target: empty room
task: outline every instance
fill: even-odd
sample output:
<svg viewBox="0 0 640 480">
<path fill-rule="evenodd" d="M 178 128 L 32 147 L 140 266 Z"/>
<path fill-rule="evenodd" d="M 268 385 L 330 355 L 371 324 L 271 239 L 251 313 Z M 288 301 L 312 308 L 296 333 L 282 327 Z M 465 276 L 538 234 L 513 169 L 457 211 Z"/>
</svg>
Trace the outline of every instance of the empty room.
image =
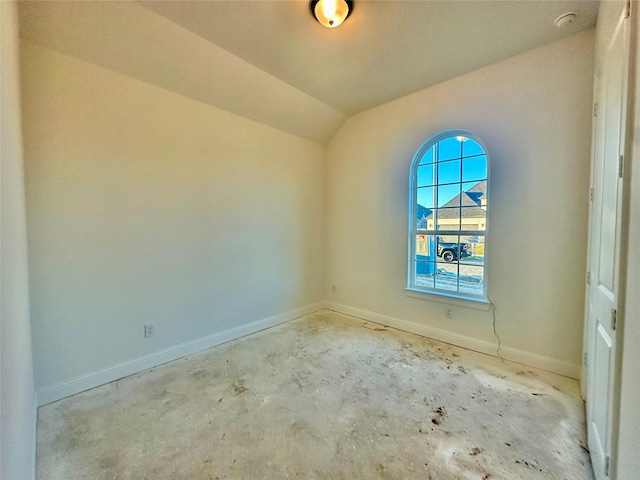
<svg viewBox="0 0 640 480">
<path fill-rule="evenodd" d="M 0 480 L 151 479 L 477 479 L 640 480 L 640 210 L 639 5 L 637 1 L 538 0 L 1 1 L 1 152 Z"/>
</svg>

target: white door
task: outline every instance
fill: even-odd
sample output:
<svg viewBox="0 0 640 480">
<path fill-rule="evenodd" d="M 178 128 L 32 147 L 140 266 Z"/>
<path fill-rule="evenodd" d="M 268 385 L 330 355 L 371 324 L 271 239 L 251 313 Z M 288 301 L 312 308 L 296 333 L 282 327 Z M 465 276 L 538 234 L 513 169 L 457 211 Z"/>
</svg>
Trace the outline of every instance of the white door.
<svg viewBox="0 0 640 480">
<path fill-rule="evenodd" d="M 616 329 L 618 304 L 623 173 L 626 120 L 626 97 L 628 81 L 629 30 L 628 8 L 625 2 L 612 2 L 600 12 L 608 14 L 599 19 L 602 36 L 598 43 L 605 45 L 597 66 L 594 144 L 592 171 L 592 197 L 590 231 L 588 293 L 586 323 L 587 381 L 587 423 L 588 443 L 595 475 L 598 480 L 609 478 L 614 410 L 614 388 L 616 372 Z"/>
</svg>

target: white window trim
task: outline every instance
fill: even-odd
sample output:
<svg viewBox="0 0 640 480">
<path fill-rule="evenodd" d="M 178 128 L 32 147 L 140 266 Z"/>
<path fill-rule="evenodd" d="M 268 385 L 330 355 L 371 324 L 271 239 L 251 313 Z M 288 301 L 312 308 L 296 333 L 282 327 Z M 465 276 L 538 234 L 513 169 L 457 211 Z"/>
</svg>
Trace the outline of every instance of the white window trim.
<svg viewBox="0 0 640 480">
<path fill-rule="evenodd" d="M 409 177 L 409 204 L 407 282 L 405 294 L 411 297 L 470 308 L 489 310 L 491 304 L 488 295 L 487 269 L 488 261 L 488 252 L 486 248 L 489 233 L 490 197 L 490 159 L 485 145 L 479 137 L 469 131 L 456 129 L 444 131 L 432 137 L 422 144 L 415 154 L 410 166 Z M 468 294 L 420 286 L 415 284 L 415 235 L 421 234 L 416 227 L 417 183 L 417 169 L 422 157 L 432 146 L 445 139 L 455 136 L 464 136 L 478 143 L 482 148 L 487 160 L 487 215 L 485 225 L 485 229 L 482 234 L 485 238 L 483 294 L 479 295 Z M 455 233 L 461 235 L 466 231 L 460 230 Z M 424 235 L 431 235 L 426 231 Z"/>
<path fill-rule="evenodd" d="M 411 287 L 405 287 L 405 295 L 409 297 L 457 306 L 467 308 L 488 311 L 491 307 L 491 303 L 487 297 L 470 297 L 454 292 L 428 291 Z"/>
</svg>

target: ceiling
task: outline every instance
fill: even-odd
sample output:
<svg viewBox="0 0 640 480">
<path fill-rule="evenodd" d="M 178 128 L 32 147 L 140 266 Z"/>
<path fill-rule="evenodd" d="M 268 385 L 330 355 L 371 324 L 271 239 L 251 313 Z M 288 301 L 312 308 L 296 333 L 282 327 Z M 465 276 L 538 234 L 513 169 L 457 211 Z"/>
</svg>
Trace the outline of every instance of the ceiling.
<svg viewBox="0 0 640 480">
<path fill-rule="evenodd" d="M 308 1 L 244 1 L 42 2 L 20 2 L 21 36 L 28 40 L 319 143 L 326 143 L 348 116 L 594 26 L 598 8 L 598 1 L 580 0 L 558 1 L 554 0 L 372 1 L 356 0 L 352 15 L 338 28 L 328 29 L 317 23 L 310 13 Z M 567 11 L 577 12 L 577 19 L 565 29 L 556 28 L 553 20 Z"/>
</svg>

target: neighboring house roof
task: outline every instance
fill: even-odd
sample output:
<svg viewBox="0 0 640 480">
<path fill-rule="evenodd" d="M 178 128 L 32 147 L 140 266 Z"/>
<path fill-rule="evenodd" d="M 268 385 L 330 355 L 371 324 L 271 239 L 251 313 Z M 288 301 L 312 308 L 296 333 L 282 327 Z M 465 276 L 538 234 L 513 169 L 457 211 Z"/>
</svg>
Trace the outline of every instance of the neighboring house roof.
<svg viewBox="0 0 640 480">
<path fill-rule="evenodd" d="M 486 195 L 487 181 L 480 181 L 470 189 L 458 195 L 442 206 L 438 213 L 438 218 L 459 218 L 459 210 L 456 208 L 460 206 L 467 207 L 462 209 L 462 218 L 469 218 L 486 217 L 486 211 L 481 206 L 481 198 Z M 434 217 L 432 211 L 427 217 L 430 219 Z"/>
<path fill-rule="evenodd" d="M 432 212 L 432 210 L 418 204 L 417 206 L 416 213 L 417 219 L 420 220 L 423 218 L 427 218 Z"/>
<path fill-rule="evenodd" d="M 481 203 L 481 198 L 486 195 L 487 185 L 487 181 L 485 180 L 479 182 L 467 191 L 466 192 L 469 196 L 475 200 L 478 205 Z"/>
</svg>

